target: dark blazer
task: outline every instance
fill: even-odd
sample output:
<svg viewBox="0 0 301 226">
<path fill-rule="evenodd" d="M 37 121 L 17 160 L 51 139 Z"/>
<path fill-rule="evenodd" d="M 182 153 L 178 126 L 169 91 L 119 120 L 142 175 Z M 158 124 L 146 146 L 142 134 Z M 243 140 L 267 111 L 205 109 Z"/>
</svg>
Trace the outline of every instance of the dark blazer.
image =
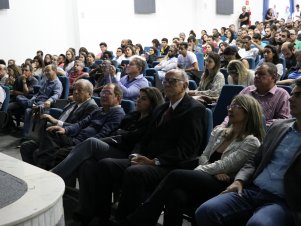
<svg viewBox="0 0 301 226">
<path fill-rule="evenodd" d="M 287 133 L 289 129 L 295 121 L 295 119 L 289 119 L 285 120 L 279 120 L 273 123 L 268 131 L 263 143 L 254 159 L 250 159 L 245 165 L 239 172 L 234 179 L 239 179 L 246 183 L 250 182 L 258 176 L 269 163 L 273 156 L 273 155 L 279 144 Z M 295 214 L 295 219 L 298 219 L 301 223 L 301 192 L 301 184 L 300 180 L 301 176 L 301 145 L 297 152 L 291 165 L 287 171 L 284 176 L 284 183 L 286 195 L 286 199 L 289 205 Z"/>
<path fill-rule="evenodd" d="M 136 146 L 132 153 L 139 153 L 151 159 L 158 158 L 162 166 L 174 167 L 178 167 L 182 161 L 192 159 L 199 155 L 205 143 L 207 123 L 205 119 L 206 111 L 204 105 L 203 105 L 186 94 L 172 113 L 171 119 L 167 123 L 163 124 L 159 123 L 163 114 L 169 108 L 169 103 L 165 103 L 154 110 L 150 124 L 148 129 L 140 144 Z"/>
<path fill-rule="evenodd" d="M 86 117 L 93 111 L 98 108 L 98 106 L 95 102 L 92 98 L 85 102 L 72 113 L 66 120 L 63 125 L 63 126 L 67 126 L 82 120 Z M 64 115 L 65 112 L 76 104 L 75 102 L 71 102 L 64 108 L 60 118 Z"/>
<path fill-rule="evenodd" d="M 108 136 L 119 127 L 121 121 L 125 115 L 124 110 L 120 106 L 116 106 L 111 108 L 109 112 L 104 112 L 102 107 L 98 108 L 91 113 L 84 119 L 74 124 L 69 125 L 64 127 L 65 129 L 65 134 L 68 136 L 73 137 L 73 144 L 77 144 L 81 142 L 90 137 L 103 138 Z"/>
</svg>

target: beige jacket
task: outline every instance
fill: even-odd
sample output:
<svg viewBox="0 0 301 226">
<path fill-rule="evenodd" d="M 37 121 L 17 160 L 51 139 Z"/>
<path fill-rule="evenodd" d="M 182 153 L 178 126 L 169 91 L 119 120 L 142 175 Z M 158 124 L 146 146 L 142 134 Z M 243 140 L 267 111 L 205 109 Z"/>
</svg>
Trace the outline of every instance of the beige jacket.
<svg viewBox="0 0 301 226">
<path fill-rule="evenodd" d="M 223 173 L 233 177 L 236 174 L 249 158 L 253 157 L 257 152 L 260 145 L 260 141 L 254 135 L 249 135 L 242 140 L 243 141 L 238 141 L 234 140 L 226 149 L 223 153 L 220 160 L 210 163 L 209 162 L 210 157 L 218 147 L 224 140 L 223 136 L 224 128 L 217 127 L 212 132 L 207 146 L 203 153 L 199 158 L 199 166 L 194 169 L 197 170 L 201 170 L 209 174 L 214 175 Z"/>
</svg>

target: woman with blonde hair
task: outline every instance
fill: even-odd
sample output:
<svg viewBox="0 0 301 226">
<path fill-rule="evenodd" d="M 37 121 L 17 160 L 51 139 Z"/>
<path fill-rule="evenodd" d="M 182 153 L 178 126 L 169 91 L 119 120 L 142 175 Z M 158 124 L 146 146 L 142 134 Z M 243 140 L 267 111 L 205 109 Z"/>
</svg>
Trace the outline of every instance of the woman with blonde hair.
<svg viewBox="0 0 301 226">
<path fill-rule="evenodd" d="M 247 69 L 246 68 L 243 63 L 239 60 L 232 60 L 228 65 L 227 70 L 229 75 L 227 79 L 228 79 L 228 84 L 234 85 L 238 85 L 249 86 L 254 84 L 254 79 L 255 75 L 254 71 Z"/>
<path fill-rule="evenodd" d="M 203 153 L 198 160 L 198 166 L 193 170 L 188 170 L 180 169 L 174 170 L 168 174 L 144 203 L 125 219 L 129 225 L 134 225 L 155 226 L 158 219 L 164 207 L 164 226 L 181 226 L 183 213 L 189 212 L 193 216 L 196 209 L 199 205 L 223 191 L 231 184 L 235 175 L 246 162 L 246 161 L 255 156 L 265 134 L 262 118 L 262 111 L 261 106 L 256 99 L 249 95 L 237 95 L 228 107 L 228 114 L 230 122 L 229 128 L 216 127 L 211 134 L 209 142 Z"/>
</svg>

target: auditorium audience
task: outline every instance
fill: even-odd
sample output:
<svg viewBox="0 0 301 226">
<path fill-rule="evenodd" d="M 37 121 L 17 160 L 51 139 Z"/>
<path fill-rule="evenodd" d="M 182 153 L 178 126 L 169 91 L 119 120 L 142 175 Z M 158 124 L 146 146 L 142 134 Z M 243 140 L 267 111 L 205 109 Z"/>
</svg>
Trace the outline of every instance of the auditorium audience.
<svg viewBox="0 0 301 226">
<path fill-rule="evenodd" d="M 222 35 L 215 27 L 210 34 L 202 30 L 201 39 L 191 30 L 186 43 L 182 32 L 169 47 L 167 38 L 162 38 L 162 44 L 154 38 L 149 53 L 143 53 L 143 47 L 139 44 L 134 45 L 130 39 L 123 39 L 112 62 L 113 52 L 107 50 L 107 43 L 101 41 L 100 46 L 101 51 L 96 58 L 101 60 L 95 62 L 95 55 L 82 46 L 76 58 L 75 49 L 71 47 L 66 51 L 66 56 L 58 52 L 44 55 L 41 49 L 34 58 L 28 58 L 25 63 L 19 66 L 12 60 L 7 61 L 10 66 L 0 65 L 0 84 L 8 86 L 11 91 L 9 113 L 18 124 L 25 118 L 23 128 L 28 131 L 28 116 L 16 101 L 25 95 L 24 100 L 30 101 L 51 88 L 47 86 L 48 66 L 44 74 L 44 65 L 57 64 L 57 76 L 67 76 L 70 81 L 70 93 L 74 89 L 74 102 L 65 106 L 62 115 L 57 119 L 48 114 L 43 114 L 42 119 L 53 125 L 48 132 L 41 131 L 41 141 L 28 141 L 20 148 L 25 161 L 50 170 L 58 161 L 55 150 L 62 150 L 62 146 L 67 145 L 65 156 L 69 153 L 73 145 L 79 144 L 59 167 L 57 173 L 67 180 L 78 172 L 83 193 L 92 188 L 108 194 L 115 189 L 101 187 L 116 185 L 124 191 L 116 215 L 121 221 L 146 199 L 143 195 L 144 176 L 133 179 L 135 166 L 129 164 L 151 163 L 157 167 L 157 159 L 164 170 L 150 187 L 148 192 L 153 191 L 158 183 L 171 169 L 165 170 L 165 162 L 174 161 L 169 157 L 161 161 L 161 155 L 152 151 L 142 154 L 148 157 L 133 157 L 132 161 L 126 160 L 128 165 L 123 165 L 120 171 L 109 178 L 108 168 L 118 171 L 110 164 L 115 164 L 115 160 L 107 159 L 101 161 L 101 165 L 96 163 L 98 159 L 111 156 L 95 151 L 99 147 L 107 147 L 119 154 L 113 157 L 127 158 L 135 142 L 148 146 L 144 134 L 138 135 L 128 144 L 123 140 L 119 143 L 119 133 L 115 131 L 124 115 L 120 108 L 121 92 L 119 88 L 123 91 L 123 98 L 137 101 L 137 111 L 126 116 L 120 128 L 134 134 L 140 133 L 135 130 L 136 126 L 145 130 L 148 122 L 153 126 L 152 135 L 162 134 L 153 124 L 159 127 L 161 115 L 150 116 L 154 105 L 149 104 L 151 97 L 147 94 L 154 92 L 159 99 L 157 90 L 148 87 L 149 83 L 145 77 L 147 65 L 152 69 L 155 59 L 161 62 L 155 66 L 155 82 L 160 91 L 167 92 L 167 98 L 172 98 L 180 88 L 185 88 L 186 81 L 179 71 L 172 70 L 177 67 L 185 70 L 189 77 L 199 83 L 198 89 L 187 92 L 205 104 L 216 101 L 225 82 L 223 74 L 219 72 L 220 67 L 227 69 L 229 75 L 227 79 L 229 84 L 246 86 L 235 99 L 236 103 L 242 94 L 252 95 L 259 102 L 263 110 L 264 120 L 260 120 L 259 125 L 266 119 L 266 127 L 273 129 L 272 122 L 291 117 L 288 104 L 289 95 L 285 90 L 275 85 L 295 85 L 295 80 L 300 81 L 301 53 L 296 51 L 301 45 L 297 35 L 300 31 L 300 22 L 269 19 L 265 23 L 257 21 L 254 25 L 245 25 L 236 31 L 234 24 L 221 28 Z M 96 103 L 91 99 L 92 95 L 101 97 L 102 101 L 112 100 L 113 107 L 103 106 L 105 111 L 98 110 L 101 117 L 116 109 L 120 110 L 115 124 L 97 139 L 92 138 L 96 132 L 93 124 L 81 127 L 85 117 L 93 117 L 91 111 L 96 108 Z M 198 187 L 196 183 L 190 192 L 181 189 L 168 192 L 160 202 L 166 205 L 164 225 L 179 225 L 182 220 L 182 209 L 177 206 L 193 197 Z M 162 209 L 160 205 L 155 216 L 150 209 L 148 217 L 151 221 L 142 221 L 144 214 L 128 218 L 132 225 L 155 225 L 159 213 Z M 168 176 L 142 208 L 142 210 L 152 203 L 156 193 L 161 193 L 169 183 L 173 183 L 175 171 Z M 256 70 L 249 70 L 249 64 L 245 57 L 252 57 L 255 61 Z M 246 109 L 235 105 L 233 110 L 230 106 L 229 114 L 240 110 L 245 118 Z M 230 126 L 226 129 L 220 126 L 214 130 L 213 135 L 217 133 L 221 134 L 234 128 Z M 140 110 L 143 105 L 150 108 L 148 116 L 142 117 Z M 191 178 L 183 174 L 183 178 L 176 180 L 177 186 L 187 185 L 182 182 Z M 108 207 L 110 195 L 105 195 L 101 198 L 106 201 L 99 204 Z M 209 198 L 215 194 L 213 190 L 204 193 L 204 197 Z M 202 202 L 200 197 L 195 199 L 193 209 Z M 110 213 L 107 209 L 103 214 L 105 223 Z M 188 98 L 180 89 L 183 99 L 177 100 L 181 103 Z M 178 135 L 168 131 L 166 136 L 172 134 L 174 142 Z M 49 108 L 48 98 L 40 102 Z M 92 201 L 91 214 L 96 210 L 95 203 Z M 83 156 L 79 149 L 90 149 Z M 294 93 L 290 103 L 296 102 L 297 97 Z M 247 136 L 232 142 L 243 142 Z M 100 137 L 111 136 L 115 136 L 100 141 Z M 199 115 L 188 120 L 199 120 Z M 176 143 L 173 151 L 182 145 Z M 203 57 L 204 65 L 197 61 Z M 227 127 L 227 117 L 222 125 Z M 232 147 L 230 142 L 223 148 Z M 41 85 L 40 92 L 38 89 L 35 85 Z M 125 179 L 121 184 L 121 174 Z M 154 151 L 162 148 L 157 145 Z M 154 142 L 150 136 L 148 142 Z M 176 53 L 179 46 L 179 57 Z M 134 200 L 131 205 L 128 200 Z M 99 172 L 94 171 L 98 166 Z M 21 75 L 19 67 L 23 69 Z M 218 52 L 220 57 L 213 53 Z M 127 60 L 121 65 L 122 60 Z M 152 122 L 155 117 L 157 122 Z M 139 196 L 134 197 L 134 192 Z M 195 53 L 199 53 L 197 59 Z M 69 128 L 73 128 L 71 134 Z M 200 71 L 203 67 L 205 72 Z M 90 164 L 93 159 L 94 165 Z M 74 125 L 78 125 L 75 130 Z M 69 167 L 74 162 L 74 166 Z M 91 181 L 97 179 L 101 181 Z M 88 203 L 80 204 L 84 206 Z M 134 218 L 139 220 L 134 222 Z"/>
</svg>

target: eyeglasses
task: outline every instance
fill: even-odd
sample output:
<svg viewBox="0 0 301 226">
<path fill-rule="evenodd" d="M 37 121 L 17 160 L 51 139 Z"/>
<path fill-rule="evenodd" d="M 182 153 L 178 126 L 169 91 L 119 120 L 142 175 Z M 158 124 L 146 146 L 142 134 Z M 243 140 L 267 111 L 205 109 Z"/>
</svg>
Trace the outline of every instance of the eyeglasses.
<svg viewBox="0 0 301 226">
<path fill-rule="evenodd" d="M 232 104 L 227 106 L 227 110 L 233 109 L 231 110 L 238 109 L 242 109 L 242 106 L 236 104 Z"/>
<path fill-rule="evenodd" d="M 301 92 L 292 92 L 291 95 L 291 97 L 299 98 L 301 96 Z"/>
<path fill-rule="evenodd" d="M 113 95 L 115 94 L 107 90 L 104 90 L 100 92 L 100 97 L 109 96 Z"/>
<path fill-rule="evenodd" d="M 178 81 L 183 81 L 181 79 L 171 78 L 164 78 L 163 82 L 162 80 L 163 85 L 167 84 L 171 85 L 175 85 Z"/>
</svg>

